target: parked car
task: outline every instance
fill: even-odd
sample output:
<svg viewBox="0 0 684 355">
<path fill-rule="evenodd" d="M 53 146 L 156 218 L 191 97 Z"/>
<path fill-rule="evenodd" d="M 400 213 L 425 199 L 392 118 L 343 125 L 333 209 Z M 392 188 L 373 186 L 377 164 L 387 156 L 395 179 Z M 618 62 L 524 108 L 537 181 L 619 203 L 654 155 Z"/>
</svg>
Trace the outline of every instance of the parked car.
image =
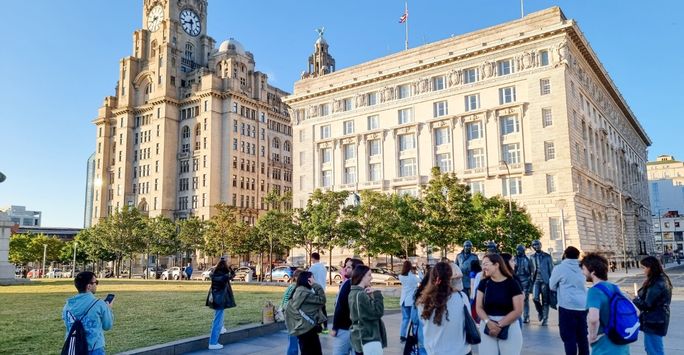
<svg viewBox="0 0 684 355">
<path fill-rule="evenodd" d="M 178 280 L 187 278 L 187 276 L 184 271 L 184 266 L 183 268 L 177 267 L 171 267 L 173 268 L 166 269 L 161 275 L 161 279 L 166 280 Z"/>
<path fill-rule="evenodd" d="M 339 271 L 341 270 L 338 267 L 334 266 L 327 266 L 326 264 L 326 280 L 332 280 L 334 283 L 339 284 L 342 282 L 342 276 Z M 332 272 L 332 274 L 329 273 Z"/>
<path fill-rule="evenodd" d="M 79 268 L 78 270 L 77 268 L 75 274 L 73 274 L 71 270 L 64 271 L 61 273 L 61 277 L 64 278 L 72 278 L 80 272 Z"/>
<path fill-rule="evenodd" d="M 245 266 L 241 266 L 243 267 L 237 267 L 239 268 L 235 269 L 234 268 L 235 274 L 234 280 L 238 281 L 245 281 L 246 275 L 251 272 L 252 278 L 254 281 L 256 278 L 256 273 L 255 269 Z"/>
<path fill-rule="evenodd" d="M 50 278 L 60 278 L 62 277 L 62 273 L 61 269 L 58 269 L 56 268 L 51 271 L 48 271 L 45 275 L 45 277 Z"/>
<path fill-rule="evenodd" d="M 201 280 L 206 281 L 210 280 L 211 273 L 213 273 L 214 269 L 214 267 L 209 268 L 211 269 L 206 270 L 201 273 Z"/>
<path fill-rule="evenodd" d="M 293 274 L 293 269 L 289 266 L 278 266 L 280 267 L 275 267 L 271 274 L 270 272 L 265 275 L 267 279 L 271 278 L 272 275 L 272 281 L 278 281 L 289 282 L 289 281 Z"/>
<path fill-rule="evenodd" d="M 27 274 L 27 278 L 40 278 L 42 274 L 42 270 L 40 269 L 31 269 Z"/>
<path fill-rule="evenodd" d="M 392 273 L 384 269 L 380 268 L 371 268 L 372 278 L 372 283 L 390 285 L 398 284 L 400 283 L 397 277 Z"/>
<path fill-rule="evenodd" d="M 146 272 L 147 273 L 147 277 L 153 279 L 159 279 L 161 276 L 163 272 L 163 270 L 164 269 L 160 268 L 155 269 L 155 267 L 148 267 L 143 274 L 143 278 Z"/>
</svg>

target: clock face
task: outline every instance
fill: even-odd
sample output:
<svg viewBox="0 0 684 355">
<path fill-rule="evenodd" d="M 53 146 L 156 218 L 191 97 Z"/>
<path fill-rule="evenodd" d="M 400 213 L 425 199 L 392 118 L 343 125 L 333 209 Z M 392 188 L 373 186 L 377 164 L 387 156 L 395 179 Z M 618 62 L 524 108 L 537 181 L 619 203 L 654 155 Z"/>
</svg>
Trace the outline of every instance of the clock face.
<svg viewBox="0 0 684 355">
<path fill-rule="evenodd" d="M 194 11 L 188 9 L 184 9 L 180 14 L 180 20 L 183 30 L 187 33 L 192 36 L 198 36 L 201 31 L 201 25 L 199 17 Z"/>
<path fill-rule="evenodd" d="M 153 32 L 157 31 L 160 27 L 163 19 L 163 9 L 161 5 L 157 5 L 149 12 L 147 22 L 147 29 Z"/>
</svg>

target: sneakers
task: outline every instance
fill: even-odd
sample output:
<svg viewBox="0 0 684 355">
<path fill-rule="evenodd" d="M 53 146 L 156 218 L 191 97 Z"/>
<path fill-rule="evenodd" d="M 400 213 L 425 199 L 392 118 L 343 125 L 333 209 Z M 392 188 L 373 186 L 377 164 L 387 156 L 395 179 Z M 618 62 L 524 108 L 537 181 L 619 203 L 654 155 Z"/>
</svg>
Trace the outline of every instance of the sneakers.
<svg viewBox="0 0 684 355">
<path fill-rule="evenodd" d="M 217 350 L 222 349 L 225 347 L 221 344 L 209 344 L 208 349 L 211 350 Z"/>
<path fill-rule="evenodd" d="M 227 333 L 227 329 L 224 327 L 223 326 L 220 332 L 220 334 L 224 334 Z"/>
</svg>

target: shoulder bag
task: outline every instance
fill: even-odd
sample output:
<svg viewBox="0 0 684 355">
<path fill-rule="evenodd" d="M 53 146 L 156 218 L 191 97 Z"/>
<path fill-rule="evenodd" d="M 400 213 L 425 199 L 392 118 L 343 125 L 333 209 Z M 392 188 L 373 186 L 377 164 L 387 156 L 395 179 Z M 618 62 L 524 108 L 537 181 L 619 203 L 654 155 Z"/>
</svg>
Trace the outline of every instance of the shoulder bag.
<svg viewBox="0 0 684 355">
<path fill-rule="evenodd" d="M 463 297 L 465 294 L 460 291 L 458 292 L 461 293 L 464 303 L 463 307 L 464 317 L 464 326 L 465 338 L 467 343 L 473 345 L 481 343 L 481 338 L 480 333 L 476 324 L 470 313 L 467 308 L 465 302 L 469 302 L 468 297 Z"/>
</svg>

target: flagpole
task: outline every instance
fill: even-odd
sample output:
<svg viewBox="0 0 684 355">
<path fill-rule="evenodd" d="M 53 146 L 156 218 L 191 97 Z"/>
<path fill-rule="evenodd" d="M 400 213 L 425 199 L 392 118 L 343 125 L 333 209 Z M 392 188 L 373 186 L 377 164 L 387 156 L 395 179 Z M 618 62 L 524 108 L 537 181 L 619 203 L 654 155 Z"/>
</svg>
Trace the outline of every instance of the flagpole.
<svg viewBox="0 0 684 355">
<path fill-rule="evenodd" d="M 521 18 L 525 17 L 524 16 L 524 0 L 520 0 L 521 14 Z"/>
<path fill-rule="evenodd" d="M 405 15 L 407 16 L 405 22 L 405 50 L 408 50 L 408 9 L 408 4 L 407 6 L 408 1 L 405 1 Z"/>
</svg>

